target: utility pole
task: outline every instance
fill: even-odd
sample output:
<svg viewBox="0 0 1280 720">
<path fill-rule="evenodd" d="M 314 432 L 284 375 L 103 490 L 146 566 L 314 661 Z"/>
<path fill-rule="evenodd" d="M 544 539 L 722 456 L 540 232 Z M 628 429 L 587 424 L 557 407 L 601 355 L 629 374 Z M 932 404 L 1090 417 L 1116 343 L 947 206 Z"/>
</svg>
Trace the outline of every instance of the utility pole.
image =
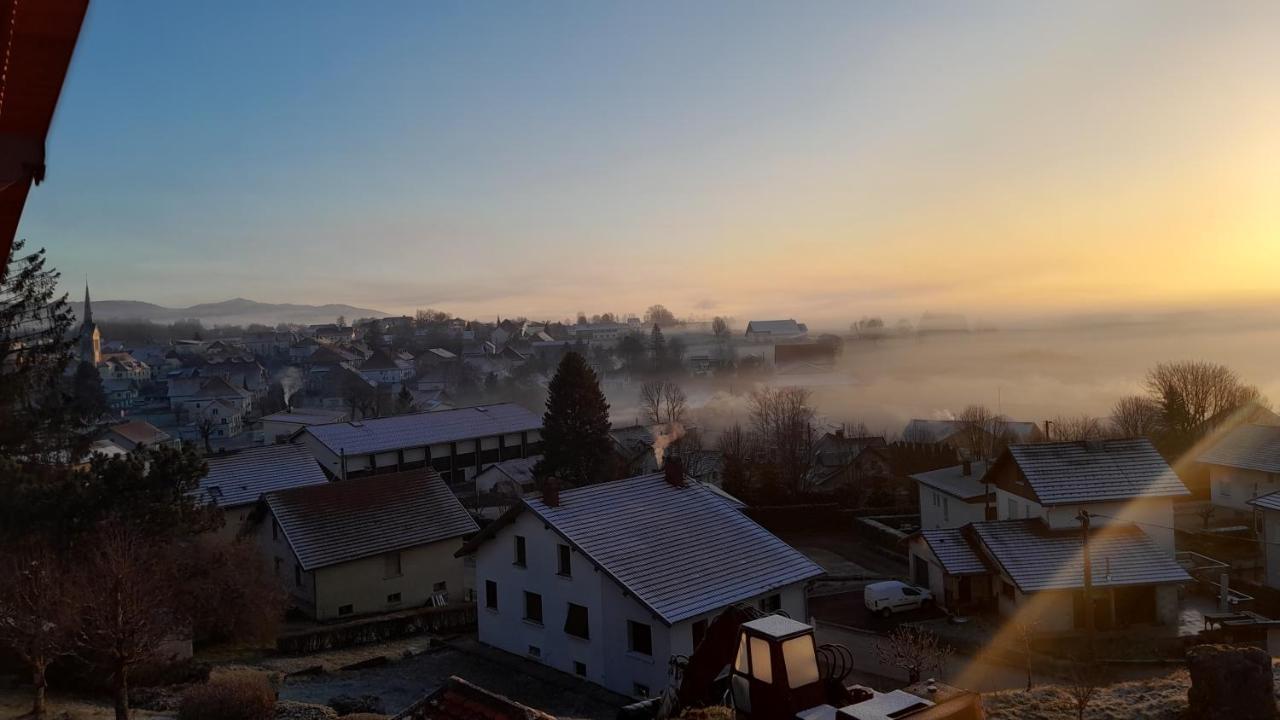
<svg viewBox="0 0 1280 720">
<path fill-rule="evenodd" d="M 1076 518 L 1081 523 L 1082 533 L 1082 548 L 1084 595 L 1084 606 L 1089 659 L 1093 662 L 1096 658 L 1095 633 L 1095 614 L 1092 583 L 1092 573 L 1089 543 L 1090 513 L 1082 508 Z"/>
</svg>

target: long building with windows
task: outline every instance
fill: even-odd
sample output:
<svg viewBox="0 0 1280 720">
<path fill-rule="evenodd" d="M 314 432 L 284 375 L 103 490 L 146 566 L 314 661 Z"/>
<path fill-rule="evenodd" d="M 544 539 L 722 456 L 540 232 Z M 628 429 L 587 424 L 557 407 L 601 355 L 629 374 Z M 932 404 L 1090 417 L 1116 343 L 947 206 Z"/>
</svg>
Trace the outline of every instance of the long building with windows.
<svg viewBox="0 0 1280 720">
<path fill-rule="evenodd" d="M 306 445 L 330 478 L 342 479 L 430 466 L 453 486 L 472 480 L 480 469 L 497 462 L 536 455 L 541 451 L 541 417 L 515 403 L 500 403 L 447 410 L 308 426 L 298 430 L 290 440 Z"/>
</svg>

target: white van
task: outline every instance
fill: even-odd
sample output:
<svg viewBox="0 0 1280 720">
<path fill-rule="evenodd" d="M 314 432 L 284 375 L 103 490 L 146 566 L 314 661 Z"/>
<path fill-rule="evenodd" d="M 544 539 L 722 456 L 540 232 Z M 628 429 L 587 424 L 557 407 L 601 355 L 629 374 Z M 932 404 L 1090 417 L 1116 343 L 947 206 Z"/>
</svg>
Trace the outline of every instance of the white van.
<svg viewBox="0 0 1280 720">
<path fill-rule="evenodd" d="M 893 613 L 917 609 L 932 601 L 932 593 L 928 590 L 895 580 L 878 582 L 867 585 L 864 590 L 864 604 L 871 611 L 887 618 Z"/>
</svg>

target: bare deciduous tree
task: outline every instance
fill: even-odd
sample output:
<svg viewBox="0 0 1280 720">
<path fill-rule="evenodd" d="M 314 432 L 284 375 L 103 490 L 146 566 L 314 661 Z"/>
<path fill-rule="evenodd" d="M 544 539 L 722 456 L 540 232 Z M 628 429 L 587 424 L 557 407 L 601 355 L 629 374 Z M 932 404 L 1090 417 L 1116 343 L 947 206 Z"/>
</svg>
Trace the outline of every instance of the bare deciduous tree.
<svg viewBox="0 0 1280 720">
<path fill-rule="evenodd" d="M 1051 421 L 1052 432 L 1051 437 L 1045 439 L 1055 441 L 1083 441 L 1103 439 L 1108 436 L 1107 430 L 1103 423 L 1100 419 L 1088 415 L 1060 416 Z"/>
<path fill-rule="evenodd" d="M 968 405 L 957 417 L 960 428 L 961 449 L 969 453 L 970 459 L 979 460 L 993 458 L 1001 452 L 1010 439 L 1007 418 L 982 405 Z"/>
<path fill-rule="evenodd" d="M 30 669 L 33 685 L 32 716 L 42 719 L 45 715 L 46 670 L 51 662 L 74 651 L 79 616 L 65 586 L 66 568 L 56 552 L 44 542 L 32 539 L 15 546 L 0 548 L 0 646 L 12 650 Z"/>
<path fill-rule="evenodd" d="M 1145 385 L 1152 398 L 1167 398 L 1176 394 L 1185 405 L 1189 420 L 1197 429 L 1217 414 L 1236 409 L 1249 402 L 1261 400 L 1261 396 L 1257 388 L 1244 383 L 1235 372 L 1223 365 L 1204 361 L 1186 361 L 1180 362 L 1160 363 L 1148 373 Z"/>
<path fill-rule="evenodd" d="M 750 416 L 756 441 L 769 459 L 782 485 L 792 492 L 802 491 L 813 467 L 816 449 L 816 434 L 813 426 L 815 411 L 809 404 L 811 392 L 802 387 L 766 388 L 754 390 L 749 397 Z"/>
<path fill-rule="evenodd" d="M 1112 409 L 1111 422 L 1114 432 L 1120 437 L 1150 437 L 1158 431 L 1161 423 L 1161 410 L 1158 403 L 1147 397 L 1134 395 L 1121 398 Z"/>
<path fill-rule="evenodd" d="M 919 682 L 925 673 L 931 670 L 941 674 L 953 650 L 950 646 L 940 641 L 937 635 L 923 628 L 911 625 L 899 625 L 883 640 L 876 643 L 877 657 L 881 663 L 907 671 L 909 683 Z"/>
<path fill-rule="evenodd" d="M 170 546 L 121 524 L 108 524 L 99 529 L 92 541 L 86 543 L 86 555 L 77 565 L 74 593 L 80 600 L 81 631 L 78 640 L 79 652 L 108 671 L 112 681 L 116 720 L 129 720 L 129 672 L 139 664 L 153 658 L 163 643 L 177 634 L 185 625 L 179 615 L 177 561 Z"/>
<path fill-rule="evenodd" d="M 212 417 L 208 415 L 200 414 L 195 419 L 193 424 L 197 432 L 202 439 L 206 454 L 212 454 L 211 438 L 215 427 L 215 423 Z"/>
<path fill-rule="evenodd" d="M 649 424 L 673 426 L 683 422 L 687 409 L 687 397 L 682 388 L 674 382 L 663 380 L 652 380 L 642 384 L 640 391 L 641 408 Z"/>
<path fill-rule="evenodd" d="M 1071 662 L 1069 681 L 1065 688 L 1075 707 L 1077 720 L 1083 720 L 1085 711 L 1096 696 L 1100 686 L 1100 678 L 1097 668 L 1093 663 L 1080 659 L 1076 659 Z"/>
<path fill-rule="evenodd" d="M 726 338 L 730 333 L 730 329 L 727 320 L 719 315 L 713 318 L 711 325 L 712 331 L 715 337 L 720 338 Z"/>
<path fill-rule="evenodd" d="M 1026 690 L 1031 691 L 1033 686 L 1032 649 L 1032 642 L 1039 628 L 1039 620 L 1031 620 L 1027 621 L 1018 621 L 1015 626 L 1024 654 L 1026 678 Z"/>
</svg>

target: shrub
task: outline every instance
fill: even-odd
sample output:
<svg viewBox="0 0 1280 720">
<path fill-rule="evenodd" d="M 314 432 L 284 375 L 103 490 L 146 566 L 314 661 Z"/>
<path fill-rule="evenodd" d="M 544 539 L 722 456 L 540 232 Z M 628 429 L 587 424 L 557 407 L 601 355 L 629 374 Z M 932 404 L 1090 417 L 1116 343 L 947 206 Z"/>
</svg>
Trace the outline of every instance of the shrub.
<svg viewBox="0 0 1280 720">
<path fill-rule="evenodd" d="M 267 676 L 261 673 L 245 670 L 222 673 L 212 678 L 208 683 L 192 687 L 183 696 L 178 715 L 179 720 L 271 720 L 274 714 L 276 694 Z"/>
</svg>

